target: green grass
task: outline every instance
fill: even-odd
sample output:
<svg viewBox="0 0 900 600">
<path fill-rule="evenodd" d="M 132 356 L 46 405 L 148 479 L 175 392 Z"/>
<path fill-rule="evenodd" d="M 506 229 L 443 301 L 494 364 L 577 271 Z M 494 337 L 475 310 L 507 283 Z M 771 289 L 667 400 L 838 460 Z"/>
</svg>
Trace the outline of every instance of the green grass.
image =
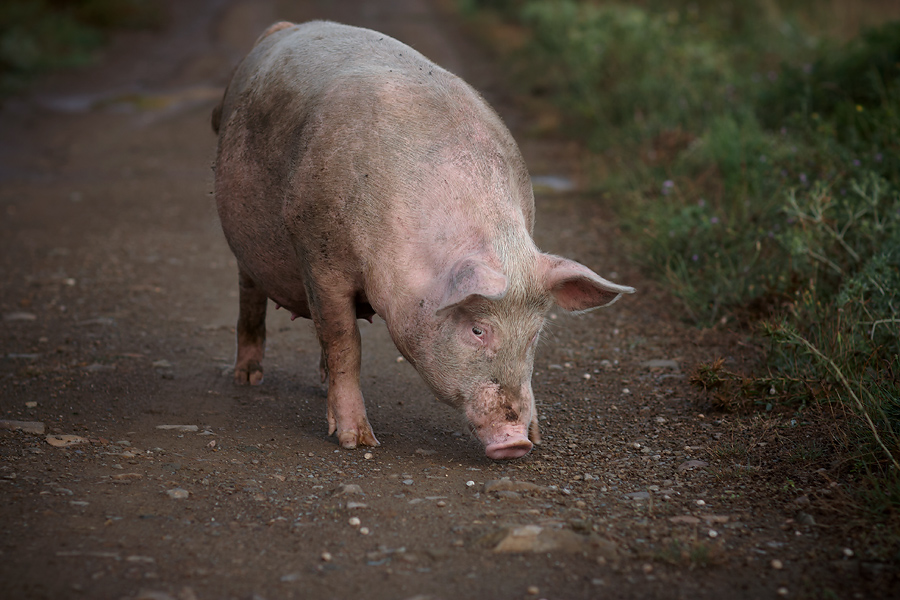
<svg viewBox="0 0 900 600">
<path fill-rule="evenodd" d="M 708 389 L 716 388 L 720 406 L 833 404 L 842 407 L 845 451 L 885 484 L 882 504 L 900 509 L 896 493 L 889 492 L 900 470 L 900 130 L 900 21 L 889 21 L 838 41 L 828 35 L 841 27 L 824 21 L 812 0 L 724 3 L 707 1 L 577 2 L 570 0 L 466 0 L 467 11 L 490 10 L 523 29 L 525 41 L 514 56 L 524 91 L 565 115 L 562 127 L 607 161 L 607 178 L 598 184 L 616 204 L 638 260 L 680 299 L 685 318 L 701 326 L 741 327 L 754 333 L 768 350 L 765 365 L 749 377 L 726 373 L 712 365 L 696 380 Z"/>
<path fill-rule="evenodd" d="M 159 26 L 163 20 L 159 6 L 150 0 L 5 0 L 0 6 L 0 97 L 21 91 L 34 77 L 49 70 L 79 66 L 92 62 L 97 51 L 106 43 L 110 31 L 119 28 L 143 28 Z"/>
</svg>

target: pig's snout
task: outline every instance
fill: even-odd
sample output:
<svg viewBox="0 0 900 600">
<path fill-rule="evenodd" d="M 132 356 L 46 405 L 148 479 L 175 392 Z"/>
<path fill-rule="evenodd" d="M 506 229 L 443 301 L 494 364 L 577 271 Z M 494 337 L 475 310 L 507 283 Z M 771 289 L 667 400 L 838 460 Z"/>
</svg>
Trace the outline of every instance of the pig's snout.
<svg viewBox="0 0 900 600">
<path fill-rule="evenodd" d="M 524 437 L 519 437 L 506 440 L 502 442 L 487 445 L 485 448 L 486 455 L 490 458 L 496 460 L 501 460 L 519 458 L 525 455 L 532 449 L 533 445 L 531 441 Z"/>
</svg>

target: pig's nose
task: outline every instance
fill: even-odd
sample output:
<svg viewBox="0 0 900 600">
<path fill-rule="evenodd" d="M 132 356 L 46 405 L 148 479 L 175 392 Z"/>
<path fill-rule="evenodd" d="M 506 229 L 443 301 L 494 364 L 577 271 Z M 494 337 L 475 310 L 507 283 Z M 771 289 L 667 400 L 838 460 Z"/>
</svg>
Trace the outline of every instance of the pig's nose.
<svg viewBox="0 0 900 600">
<path fill-rule="evenodd" d="M 485 449 L 486 455 L 490 458 L 496 460 L 512 459 L 522 457 L 532 449 L 533 445 L 528 439 L 524 438 L 513 439 L 500 443 L 488 445 Z"/>
</svg>

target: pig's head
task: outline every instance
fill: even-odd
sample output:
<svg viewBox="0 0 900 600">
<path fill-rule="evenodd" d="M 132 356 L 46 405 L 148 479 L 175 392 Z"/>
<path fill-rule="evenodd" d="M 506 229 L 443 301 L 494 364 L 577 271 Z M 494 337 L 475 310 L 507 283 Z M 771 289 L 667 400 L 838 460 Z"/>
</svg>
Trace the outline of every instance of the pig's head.
<svg viewBox="0 0 900 600">
<path fill-rule="evenodd" d="M 531 381 L 535 349 L 548 312 L 554 304 L 570 312 L 584 311 L 611 304 L 623 293 L 633 293 L 633 288 L 613 284 L 577 262 L 539 252 L 534 246 L 513 258 L 495 253 L 477 253 L 458 260 L 434 283 L 427 298 L 419 303 L 415 316 L 417 322 L 403 332 L 393 332 L 399 347 L 423 377 L 438 399 L 463 411 L 474 433 L 484 445 L 487 456 L 493 459 L 518 458 L 528 453 L 538 433 L 535 404 Z"/>
</svg>

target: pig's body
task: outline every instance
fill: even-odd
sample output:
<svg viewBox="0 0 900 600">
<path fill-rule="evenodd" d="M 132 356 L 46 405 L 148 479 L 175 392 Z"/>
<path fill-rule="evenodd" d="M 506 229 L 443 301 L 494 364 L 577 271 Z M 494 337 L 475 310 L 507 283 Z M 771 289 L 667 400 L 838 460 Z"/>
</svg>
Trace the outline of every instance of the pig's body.
<svg viewBox="0 0 900 600">
<path fill-rule="evenodd" d="M 300 24 L 277 23 L 268 30 L 238 68 L 212 121 L 219 135 L 215 193 L 222 225 L 240 269 L 240 309 L 235 377 L 240 384 L 261 382 L 267 297 L 299 316 L 313 319 L 322 348 L 324 374 L 328 373 L 328 426 L 345 448 L 378 443 L 368 422 L 359 385 L 360 349 L 356 318 L 383 317 L 399 350 L 418 370 L 440 400 L 462 408 L 492 459 L 520 456 L 531 448 L 527 432 L 537 437 L 537 422 L 530 382 L 535 342 L 553 301 L 572 311 L 609 303 L 631 289 L 611 284 L 578 263 L 540 253 L 531 238 L 535 210 L 529 176 L 516 144 L 496 114 L 468 85 L 401 43 L 377 32 L 324 22 Z"/>
</svg>

